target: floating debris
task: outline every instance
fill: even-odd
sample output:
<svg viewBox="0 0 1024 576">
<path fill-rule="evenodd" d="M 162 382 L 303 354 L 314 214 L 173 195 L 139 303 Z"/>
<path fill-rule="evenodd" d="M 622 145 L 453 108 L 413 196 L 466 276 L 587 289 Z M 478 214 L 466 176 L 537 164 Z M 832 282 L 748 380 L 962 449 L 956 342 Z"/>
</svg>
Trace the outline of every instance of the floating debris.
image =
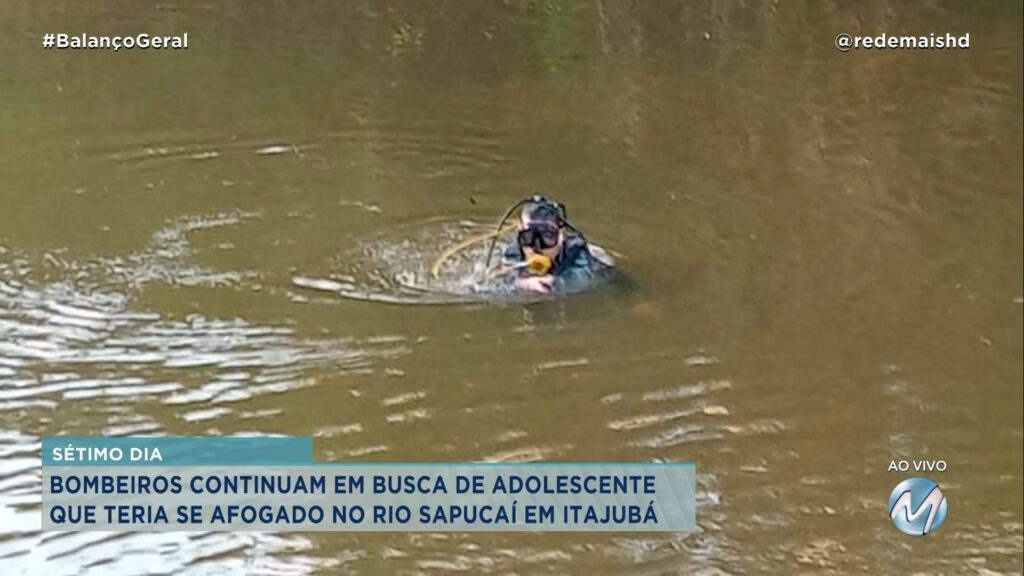
<svg viewBox="0 0 1024 576">
<path fill-rule="evenodd" d="M 297 276 L 292 279 L 292 283 L 296 286 L 300 287 L 329 292 L 337 292 L 353 288 L 352 284 L 339 282 L 333 280 L 320 278 L 310 278 L 302 276 Z"/>
<path fill-rule="evenodd" d="M 667 422 L 691 415 L 695 411 L 688 409 L 683 409 L 667 413 L 655 414 L 647 414 L 635 416 L 608 422 L 606 426 L 612 430 L 618 431 L 633 430 Z"/>
<path fill-rule="evenodd" d="M 403 412 L 384 415 L 386 423 L 400 423 L 415 420 L 421 420 L 430 418 L 430 412 L 426 409 L 422 408 L 418 408 Z"/>
<path fill-rule="evenodd" d="M 281 145 L 271 145 L 260 149 L 257 152 L 257 154 L 262 155 L 276 155 L 288 153 L 290 151 L 294 150 L 294 147 L 287 146 Z"/>
<path fill-rule="evenodd" d="M 769 420 L 740 425 L 726 425 L 722 427 L 723 430 L 732 434 L 739 435 L 766 434 L 774 434 L 786 429 L 785 426 L 781 421 L 773 420 Z"/>
<path fill-rule="evenodd" d="M 688 366 L 704 366 L 716 364 L 719 361 L 716 357 L 704 355 L 705 354 L 697 354 L 695 355 L 689 356 L 684 359 L 684 363 Z"/>
<path fill-rule="evenodd" d="M 329 426 L 322 428 L 313 434 L 318 437 L 331 437 L 354 434 L 363 432 L 363 425 L 358 422 L 349 424 Z"/>
<path fill-rule="evenodd" d="M 408 403 L 417 400 L 425 398 L 427 394 L 423 391 L 416 391 L 414 392 L 405 393 L 382 400 L 381 405 L 384 406 L 393 406 Z"/>
<path fill-rule="evenodd" d="M 355 201 L 343 200 L 339 202 L 339 206 L 346 206 L 357 207 L 373 213 L 380 214 L 382 211 L 380 207 L 376 205 L 372 204 L 367 204 L 360 201 Z"/>
<path fill-rule="evenodd" d="M 731 382 L 724 380 L 716 381 L 704 381 L 693 384 L 683 385 L 670 389 L 650 391 L 643 394 L 642 401 L 660 401 L 684 399 L 704 394 L 708 392 L 713 392 L 731 389 Z"/>
<path fill-rule="evenodd" d="M 536 366 L 536 370 L 540 371 L 581 366 L 588 365 L 590 361 L 586 358 L 580 358 L 578 359 L 557 361 L 553 361 L 541 363 Z"/>
<path fill-rule="evenodd" d="M 623 398 L 623 393 L 614 393 L 601 398 L 601 403 L 606 404 L 610 404 L 621 401 Z"/>
</svg>

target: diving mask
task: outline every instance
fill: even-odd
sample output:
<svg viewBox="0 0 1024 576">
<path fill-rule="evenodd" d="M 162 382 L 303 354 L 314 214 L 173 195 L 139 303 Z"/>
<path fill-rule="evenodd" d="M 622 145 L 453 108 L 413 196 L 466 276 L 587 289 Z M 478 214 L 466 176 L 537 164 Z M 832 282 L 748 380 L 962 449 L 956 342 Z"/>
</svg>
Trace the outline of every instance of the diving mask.
<svg viewBox="0 0 1024 576">
<path fill-rule="evenodd" d="M 541 250 L 553 248 L 558 245 L 560 235 L 560 231 L 556 224 L 545 222 L 533 222 L 526 228 L 518 232 L 518 244 L 522 247 L 529 247 L 535 250 Z"/>
</svg>

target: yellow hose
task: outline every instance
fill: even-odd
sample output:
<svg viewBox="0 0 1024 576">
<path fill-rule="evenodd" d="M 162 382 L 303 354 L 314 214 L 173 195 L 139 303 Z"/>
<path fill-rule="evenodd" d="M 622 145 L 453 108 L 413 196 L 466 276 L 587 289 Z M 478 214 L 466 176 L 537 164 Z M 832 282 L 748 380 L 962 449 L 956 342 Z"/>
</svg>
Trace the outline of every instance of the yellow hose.
<svg viewBox="0 0 1024 576">
<path fill-rule="evenodd" d="M 436 279 L 439 275 L 441 266 L 449 259 L 457 253 L 478 243 L 500 235 L 512 230 L 516 227 L 514 223 L 499 230 L 493 231 L 487 233 L 469 237 L 449 248 L 436 259 L 431 269 L 432 276 Z"/>
</svg>

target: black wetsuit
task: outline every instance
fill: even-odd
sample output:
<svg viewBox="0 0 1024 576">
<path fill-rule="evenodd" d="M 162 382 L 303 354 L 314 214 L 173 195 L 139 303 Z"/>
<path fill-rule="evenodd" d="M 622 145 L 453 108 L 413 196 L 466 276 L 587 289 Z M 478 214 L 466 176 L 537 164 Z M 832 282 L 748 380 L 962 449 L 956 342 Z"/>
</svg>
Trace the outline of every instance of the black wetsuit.
<svg viewBox="0 0 1024 576">
<path fill-rule="evenodd" d="M 604 262 L 593 254 L 588 243 L 578 236 L 571 236 L 563 242 L 561 250 L 554 260 L 552 269 L 548 272 L 554 278 L 552 293 L 567 293 L 583 291 L 594 286 L 602 279 L 606 277 L 613 267 L 610 263 Z M 511 242 L 503 252 L 503 264 L 507 266 L 519 264 L 525 260 L 525 254 L 517 242 Z M 518 277 L 527 277 L 532 273 L 525 268 L 518 270 Z M 515 282 L 516 274 L 509 274 L 510 284 Z"/>
</svg>

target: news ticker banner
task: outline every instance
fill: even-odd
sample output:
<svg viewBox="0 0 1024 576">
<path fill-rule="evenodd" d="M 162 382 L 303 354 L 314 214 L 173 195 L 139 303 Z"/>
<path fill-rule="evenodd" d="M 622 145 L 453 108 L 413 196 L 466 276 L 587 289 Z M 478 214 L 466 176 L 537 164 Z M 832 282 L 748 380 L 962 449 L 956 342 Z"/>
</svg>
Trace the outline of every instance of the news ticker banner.
<svg viewBox="0 0 1024 576">
<path fill-rule="evenodd" d="M 61 531 L 333 531 L 369 532 L 522 531 L 632 531 L 649 532 L 692 531 L 695 526 L 695 466 L 691 463 L 331 463 L 314 462 L 312 438 L 270 437 L 161 437 L 84 438 L 48 437 L 42 441 L 42 529 Z"/>
</svg>

